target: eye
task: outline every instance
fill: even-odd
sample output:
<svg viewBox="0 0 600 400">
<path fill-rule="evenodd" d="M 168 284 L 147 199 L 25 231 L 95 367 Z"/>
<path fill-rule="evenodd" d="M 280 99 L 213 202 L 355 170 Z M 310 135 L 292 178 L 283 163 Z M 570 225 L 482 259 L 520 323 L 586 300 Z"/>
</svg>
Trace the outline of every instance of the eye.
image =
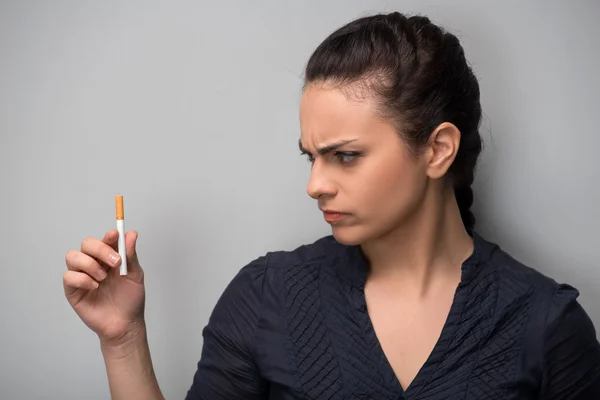
<svg viewBox="0 0 600 400">
<path fill-rule="evenodd" d="M 340 163 L 345 164 L 349 163 L 356 160 L 356 158 L 360 156 L 360 153 L 356 152 L 336 152 L 335 155 L 338 159 Z"/>
</svg>

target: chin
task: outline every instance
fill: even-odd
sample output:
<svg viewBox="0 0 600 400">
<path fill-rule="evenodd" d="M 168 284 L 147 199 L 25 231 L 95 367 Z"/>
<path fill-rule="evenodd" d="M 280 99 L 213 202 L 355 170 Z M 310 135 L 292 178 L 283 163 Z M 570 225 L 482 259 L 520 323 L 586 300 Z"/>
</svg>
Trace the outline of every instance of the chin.
<svg viewBox="0 0 600 400">
<path fill-rule="evenodd" d="M 332 225 L 332 236 L 340 243 L 348 246 L 359 245 L 368 241 L 370 236 L 365 230 L 357 226 L 340 226 Z"/>
</svg>

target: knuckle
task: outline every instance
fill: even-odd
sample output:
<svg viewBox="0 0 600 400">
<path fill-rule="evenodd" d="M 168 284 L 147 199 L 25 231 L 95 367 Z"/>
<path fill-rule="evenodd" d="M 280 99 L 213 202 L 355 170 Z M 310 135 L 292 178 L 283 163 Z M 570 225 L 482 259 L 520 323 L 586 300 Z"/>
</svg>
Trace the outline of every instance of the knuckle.
<svg viewBox="0 0 600 400">
<path fill-rule="evenodd" d="M 85 238 L 84 238 L 81 243 L 81 247 L 82 249 L 88 246 L 90 242 L 91 242 L 93 238 L 89 236 Z"/>
<path fill-rule="evenodd" d="M 76 287 L 75 277 L 72 271 L 68 271 L 63 274 L 63 282 L 65 286 L 70 287 Z"/>
<path fill-rule="evenodd" d="M 86 256 L 83 252 L 73 250 L 67 253 L 66 260 L 67 269 L 74 271 L 84 271 L 88 270 L 93 267 L 94 260 L 90 257 Z"/>
<path fill-rule="evenodd" d="M 77 251 L 75 250 L 70 250 L 66 253 L 65 260 L 65 261 L 67 265 L 71 264 L 75 257 L 75 255 Z"/>
</svg>

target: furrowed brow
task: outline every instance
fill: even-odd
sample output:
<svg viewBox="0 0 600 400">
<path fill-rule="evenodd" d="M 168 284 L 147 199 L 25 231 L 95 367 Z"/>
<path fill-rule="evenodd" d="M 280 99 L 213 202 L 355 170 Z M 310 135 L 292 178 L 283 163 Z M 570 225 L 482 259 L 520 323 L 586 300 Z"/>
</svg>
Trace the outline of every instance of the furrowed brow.
<svg viewBox="0 0 600 400">
<path fill-rule="evenodd" d="M 357 140 L 358 139 L 351 139 L 349 140 L 343 140 L 330 144 L 324 146 L 317 149 L 317 153 L 321 155 L 323 155 L 336 150 L 340 147 L 353 142 Z M 299 144 L 299 148 L 301 152 L 308 152 L 303 146 L 301 140 L 302 139 L 299 139 L 298 144 Z"/>
</svg>

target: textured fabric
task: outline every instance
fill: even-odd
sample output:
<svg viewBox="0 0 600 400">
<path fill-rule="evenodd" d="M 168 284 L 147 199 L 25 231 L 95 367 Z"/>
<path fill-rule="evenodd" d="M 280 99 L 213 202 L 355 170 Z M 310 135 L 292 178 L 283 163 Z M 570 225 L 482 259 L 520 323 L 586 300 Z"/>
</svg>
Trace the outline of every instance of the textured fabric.
<svg viewBox="0 0 600 400">
<path fill-rule="evenodd" d="M 475 251 L 463 264 L 461 279 L 449 314 L 438 341 L 428 359 L 407 389 L 403 390 L 380 345 L 370 320 L 364 294 L 367 264 L 358 246 L 344 246 L 330 236 L 291 251 L 272 252 L 255 260 L 240 270 L 221 296 L 203 332 L 204 344 L 187 400 L 214 399 L 242 400 L 265 399 L 289 400 L 306 399 L 438 400 L 455 399 L 553 399 L 591 400 L 600 398 L 600 348 L 592 322 L 577 301 L 578 291 L 569 285 L 561 284 L 518 262 L 496 245 L 473 233 Z"/>
</svg>

